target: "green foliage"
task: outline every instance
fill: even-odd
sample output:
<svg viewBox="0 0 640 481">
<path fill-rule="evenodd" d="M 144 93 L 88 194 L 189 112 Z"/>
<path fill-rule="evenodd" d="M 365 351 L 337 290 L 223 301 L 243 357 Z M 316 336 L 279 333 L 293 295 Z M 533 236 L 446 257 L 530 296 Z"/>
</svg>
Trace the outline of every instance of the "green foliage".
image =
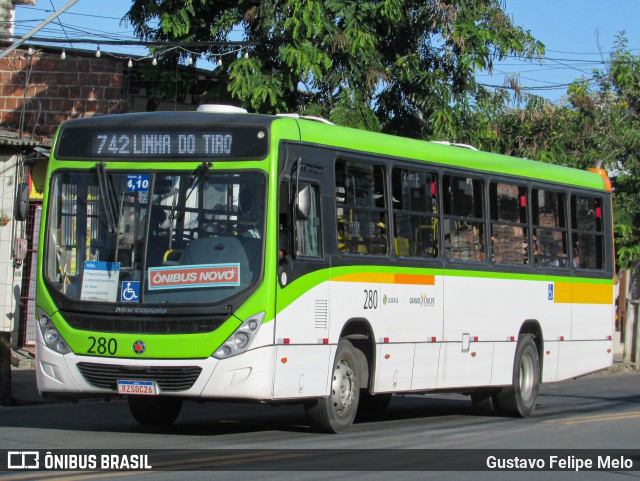
<svg viewBox="0 0 640 481">
<path fill-rule="evenodd" d="M 246 108 L 261 113 L 293 112 L 324 117 L 342 125 L 423 139 L 440 139 L 473 144 L 478 148 L 585 169 L 600 159 L 612 175 L 614 194 L 617 256 L 621 268 L 640 262 L 640 188 L 640 56 L 629 51 L 624 35 L 619 35 L 606 68 L 594 72 L 595 86 L 581 78 L 569 86 L 565 99 L 559 106 L 520 91 L 517 76 L 506 80 L 515 90 L 511 100 L 502 92 L 490 92 L 477 83 L 475 75 L 478 70 L 492 70 L 494 61 L 513 55 L 532 60 L 543 56 L 544 48 L 528 31 L 516 26 L 504 11 L 502 0 L 364 0 L 356 1 L 338 0 L 134 0 L 127 18 L 138 36 L 145 39 L 219 42 L 240 39 L 257 42 L 249 51 L 249 57 L 223 56 L 223 67 L 216 69 L 217 87 L 209 90 L 208 101 L 227 101 L 229 96 Z M 200 51 L 205 58 L 231 53 L 234 47 L 211 46 Z"/>
<path fill-rule="evenodd" d="M 617 260 L 619 267 L 624 269 L 638 264 L 640 259 L 640 57 L 628 51 L 625 35 L 620 35 L 617 39 L 605 69 L 594 71 L 596 86 L 592 88 L 585 79 L 579 79 L 569 86 L 565 100 L 557 106 L 536 97 L 526 97 L 523 108 L 515 109 L 499 108 L 492 117 L 496 130 L 500 132 L 498 141 L 485 142 L 481 144 L 483 148 L 518 156 L 585 169 L 600 161 L 609 172 L 614 189 L 614 214 Z"/>
<path fill-rule="evenodd" d="M 491 68 L 494 61 L 510 54 L 532 59 L 542 54 L 543 48 L 527 31 L 515 26 L 503 10 L 502 0 L 362 0 L 358 2 L 343 0 L 241 0 L 236 2 L 207 0 L 134 0 L 127 17 L 139 37 L 157 40 L 238 40 L 239 29 L 244 40 L 258 42 L 249 52 L 250 59 L 225 57 L 224 70 L 228 77 L 227 90 L 244 107 L 261 113 L 294 112 L 320 115 L 344 125 L 421 138 L 437 138 L 469 142 L 480 137 L 491 137 L 490 125 L 475 113 L 477 106 L 488 104 L 487 92 L 475 82 L 476 69 Z M 200 53 L 207 56 L 226 54 L 228 49 L 211 46 Z"/>
</svg>

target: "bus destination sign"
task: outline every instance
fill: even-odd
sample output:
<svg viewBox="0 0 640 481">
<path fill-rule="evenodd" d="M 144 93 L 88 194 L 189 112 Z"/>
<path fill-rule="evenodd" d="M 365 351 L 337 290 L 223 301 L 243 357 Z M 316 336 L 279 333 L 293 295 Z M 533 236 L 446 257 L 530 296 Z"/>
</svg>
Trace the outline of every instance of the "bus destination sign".
<svg viewBox="0 0 640 481">
<path fill-rule="evenodd" d="M 207 156 L 231 156 L 234 137 L 232 133 L 221 132 L 197 134 L 172 132 L 164 133 L 98 133 L 94 135 L 92 146 L 92 155 L 97 156 L 117 157 L 122 156 L 130 157 L 145 156 L 179 156 L 199 154 Z"/>
<path fill-rule="evenodd" d="M 125 160 L 141 159 L 156 160 L 206 159 L 219 160 L 260 160 L 265 158 L 268 152 L 268 137 L 265 128 L 260 126 L 234 125 L 223 127 L 213 127 L 198 125 L 187 128 L 183 126 L 168 127 L 164 126 L 155 129 L 135 127 L 128 131 L 107 126 L 78 126 L 69 126 L 62 131 L 59 137 L 55 154 L 57 159 L 83 160 L 100 159 Z"/>
</svg>

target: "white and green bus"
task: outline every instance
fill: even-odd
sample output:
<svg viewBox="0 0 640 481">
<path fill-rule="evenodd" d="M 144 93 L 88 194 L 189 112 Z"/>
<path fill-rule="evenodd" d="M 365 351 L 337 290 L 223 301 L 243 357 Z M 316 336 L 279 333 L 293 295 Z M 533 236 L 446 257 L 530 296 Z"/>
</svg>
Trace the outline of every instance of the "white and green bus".
<svg viewBox="0 0 640 481">
<path fill-rule="evenodd" d="M 38 269 L 37 310 L 38 314 L 37 381 L 42 394 L 126 396 L 134 418 L 142 424 L 165 425 L 175 421 L 184 400 L 253 400 L 263 403 L 303 403 L 313 428 L 341 433 L 349 428 L 358 409 L 383 410 L 394 393 L 458 392 L 468 394 L 479 409 L 500 415 L 528 416 L 533 413 L 540 383 L 558 381 L 606 368 L 612 361 L 614 267 L 610 184 L 603 170 L 583 171 L 457 147 L 355 130 L 296 116 L 266 116 L 206 107 L 197 112 L 165 112 L 117 115 L 67 121 L 58 131 L 49 163 Z"/>
</svg>

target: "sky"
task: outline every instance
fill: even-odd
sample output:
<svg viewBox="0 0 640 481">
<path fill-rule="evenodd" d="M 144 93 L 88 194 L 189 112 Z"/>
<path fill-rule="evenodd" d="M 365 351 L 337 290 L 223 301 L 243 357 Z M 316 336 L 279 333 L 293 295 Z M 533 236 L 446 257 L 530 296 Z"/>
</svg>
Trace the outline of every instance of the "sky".
<svg viewBox="0 0 640 481">
<path fill-rule="evenodd" d="M 504 74 L 517 74 L 521 85 L 531 92 L 558 103 L 566 92 L 568 84 L 578 78 L 592 78 L 594 68 L 604 68 L 604 64 L 619 32 L 625 31 L 629 49 L 637 55 L 640 50 L 640 0 L 505 0 L 506 12 L 511 15 L 516 25 L 530 31 L 534 38 L 542 42 L 546 48 L 544 59 L 539 62 L 524 62 L 514 58 L 509 58 L 495 65 L 492 75 L 482 71 L 478 75 L 478 81 L 487 85 L 504 85 Z M 71 40 L 80 38 L 101 39 L 136 40 L 132 27 L 120 23 L 129 8 L 132 0 L 108 0 L 104 2 L 93 0 L 81 0 L 36 35 L 40 37 L 67 38 Z M 16 6 L 15 33 L 16 37 L 22 36 L 52 13 L 66 4 L 68 0 L 37 0 L 36 6 Z M 149 61 L 146 50 L 140 47 L 111 46 L 103 45 L 100 50 L 106 55 L 112 54 L 126 59 L 131 56 L 134 61 Z M 96 50 L 98 43 L 72 43 L 77 49 Z M 215 65 L 198 59 L 196 66 L 212 70 Z M 64 47 L 71 49 L 68 42 Z"/>
</svg>

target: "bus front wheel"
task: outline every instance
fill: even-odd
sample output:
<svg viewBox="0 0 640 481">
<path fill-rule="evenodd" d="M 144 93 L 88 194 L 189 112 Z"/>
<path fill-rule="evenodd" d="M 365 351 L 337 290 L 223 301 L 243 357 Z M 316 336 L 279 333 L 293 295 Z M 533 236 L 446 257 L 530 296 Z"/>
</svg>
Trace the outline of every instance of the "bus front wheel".
<svg viewBox="0 0 640 481">
<path fill-rule="evenodd" d="M 540 363 L 537 346 L 532 335 L 524 334 L 519 337 L 515 358 L 513 372 L 513 382 L 511 386 L 502 389 L 496 394 L 498 404 L 501 414 L 514 417 L 527 417 L 533 414 L 536 404 L 540 380 Z"/>
<path fill-rule="evenodd" d="M 176 397 L 156 397 L 134 396 L 128 396 L 128 402 L 130 411 L 136 421 L 142 425 L 151 426 L 169 426 L 176 420 L 181 410 L 183 399 Z"/>
<path fill-rule="evenodd" d="M 311 425 L 315 430 L 332 433 L 342 433 L 347 431 L 353 422 L 358 406 L 360 391 L 360 376 L 355 349 L 348 340 L 342 339 L 338 345 L 332 371 L 331 386 L 331 391 L 328 397 L 321 398 L 306 407 L 306 413 Z"/>
</svg>

